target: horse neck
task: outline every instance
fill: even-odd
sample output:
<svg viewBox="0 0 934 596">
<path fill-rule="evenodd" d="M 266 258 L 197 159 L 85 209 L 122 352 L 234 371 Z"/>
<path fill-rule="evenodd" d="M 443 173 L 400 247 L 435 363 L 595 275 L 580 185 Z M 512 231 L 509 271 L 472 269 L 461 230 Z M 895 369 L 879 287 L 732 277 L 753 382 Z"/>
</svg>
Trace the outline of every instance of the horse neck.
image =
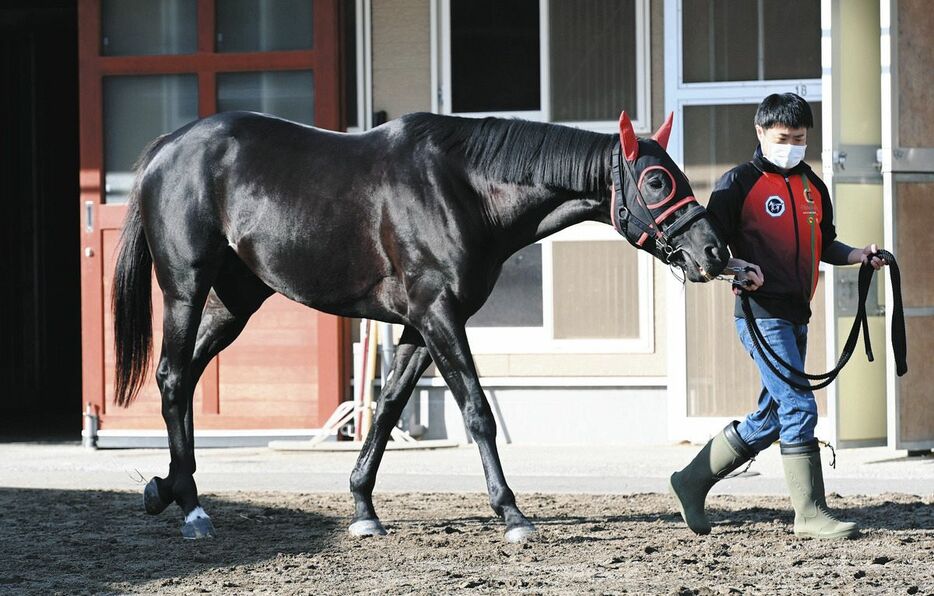
<svg viewBox="0 0 934 596">
<path fill-rule="evenodd" d="M 480 196 L 484 218 L 494 237 L 502 238 L 501 245 L 522 247 L 566 227 L 587 220 L 609 221 L 609 170 L 615 137 L 552 124 L 513 120 L 485 119 L 451 121 L 456 128 L 466 158 L 464 164 L 470 183 Z"/>
<path fill-rule="evenodd" d="M 501 244 L 507 248 L 508 254 L 570 226 L 585 221 L 597 221 L 609 223 L 609 189 L 605 194 L 594 192 L 583 192 L 538 185 L 529 186 L 494 182 L 485 184 L 480 192 L 485 220 L 493 236 L 501 240 Z"/>
</svg>

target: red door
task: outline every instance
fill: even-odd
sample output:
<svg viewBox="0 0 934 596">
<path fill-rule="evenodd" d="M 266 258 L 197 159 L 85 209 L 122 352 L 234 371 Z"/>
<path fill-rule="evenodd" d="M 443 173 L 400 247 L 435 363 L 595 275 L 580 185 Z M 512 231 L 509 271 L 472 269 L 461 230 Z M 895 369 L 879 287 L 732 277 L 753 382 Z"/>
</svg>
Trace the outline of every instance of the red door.
<svg viewBox="0 0 934 596">
<path fill-rule="evenodd" d="M 193 119 L 229 109 L 266 111 L 332 129 L 340 128 L 339 24 L 336 0 L 311 0 L 297 12 L 285 15 L 259 3 L 253 12 L 210 0 L 194 0 L 189 4 L 152 2 L 144 14 L 127 12 L 140 4 L 109 3 L 105 14 L 99 0 L 79 0 L 79 59 L 81 135 L 81 188 L 83 403 L 99 416 L 100 430 L 164 429 L 159 394 L 152 374 L 134 404 L 125 410 L 112 405 L 114 369 L 110 291 L 120 232 L 125 212 L 125 192 L 132 177 L 130 163 L 148 140 Z M 275 295 L 253 316 L 241 336 L 209 365 L 195 392 L 195 429 L 306 429 L 319 427 L 343 398 L 347 387 L 347 325 L 339 318 L 314 311 Z M 161 342 L 161 293 L 153 280 L 154 362 Z"/>
</svg>

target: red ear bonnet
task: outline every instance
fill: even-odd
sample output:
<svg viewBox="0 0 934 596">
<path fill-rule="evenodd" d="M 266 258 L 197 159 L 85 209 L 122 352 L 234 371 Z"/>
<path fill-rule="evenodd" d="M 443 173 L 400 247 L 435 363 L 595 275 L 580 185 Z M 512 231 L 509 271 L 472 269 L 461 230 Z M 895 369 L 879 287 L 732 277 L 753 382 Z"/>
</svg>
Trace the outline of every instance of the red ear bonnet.
<svg viewBox="0 0 934 596">
<path fill-rule="evenodd" d="M 626 159 L 631 162 L 637 159 L 639 152 L 638 142 L 636 137 L 630 119 L 624 110 L 619 117 L 619 131 L 621 148 Z"/>
<path fill-rule="evenodd" d="M 652 137 L 663 149 L 667 149 L 667 146 L 673 121 L 673 112 L 670 112 L 665 121 L 653 135 Z"/>
</svg>

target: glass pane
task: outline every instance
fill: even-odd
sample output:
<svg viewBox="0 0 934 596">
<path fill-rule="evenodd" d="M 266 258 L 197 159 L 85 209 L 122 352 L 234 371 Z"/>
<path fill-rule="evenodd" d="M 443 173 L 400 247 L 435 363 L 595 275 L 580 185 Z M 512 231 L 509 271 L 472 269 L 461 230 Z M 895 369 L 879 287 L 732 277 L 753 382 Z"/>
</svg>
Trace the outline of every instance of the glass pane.
<svg viewBox="0 0 934 596">
<path fill-rule="evenodd" d="M 309 49 L 313 47 L 313 0 L 216 0 L 216 52 L 246 52 Z"/>
<path fill-rule="evenodd" d="M 559 338 L 632 338 L 639 336 L 639 289 L 637 252 L 624 241 L 561 241 L 553 243 L 554 278 L 554 337 Z"/>
<path fill-rule="evenodd" d="M 524 248 L 513 255 L 504 263 L 501 273 L 492 293 L 482 308 L 468 320 L 467 327 L 541 327 L 543 323 L 542 280 L 542 260 L 541 245 L 534 244 Z"/>
<path fill-rule="evenodd" d="M 363 124 L 358 121 L 357 51 L 356 42 L 357 38 L 356 3 L 348 1 L 341 3 L 343 30 L 343 50 L 344 54 L 342 59 L 344 71 L 344 103 L 345 123 L 348 128 L 355 127 Z"/>
<path fill-rule="evenodd" d="M 126 202 L 132 183 L 132 167 L 144 147 L 157 136 L 173 131 L 198 117 L 198 83 L 196 75 L 180 75 L 134 76 L 106 77 L 103 81 L 103 120 L 105 163 L 105 189 L 107 202 Z"/>
<path fill-rule="evenodd" d="M 621 109 L 625 108 L 635 119 L 636 95 L 636 53 L 635 0 L 551 0 L 549 7 L 550 15 L 550 75 L 552 119 L 556 121 L 595 121 L 616 120 Z"/>
<path fill-rule="evenodd" d="M 758 371 L 736 335 L 733 313 L 734 298 L 727 283 L 713 282 L 706 284 L 686 284 L 688 376 L 688 416 L 741 416 L 754 409 L 760 389 Z M 684 112 L 684 152 L 685 172 L 699 201 L 706 205 L 714 185 L 721 175 L 736 165 L 751 159 L 757 143 L 753 121 L 757 104 L 738 104 L 734 105 L 686 106 Z M 812 311 L 806 365 L 808 371 L 821 372 L 825 371 L 824 287 L 822 274 L 811 305 Z M 820 174 L 821 132 L 821 103 L 810 102 L 816 125 L 808 133 L 808 148 L 805 160 Z M 815 393 L 820 414 L 826 411 L 826 391 Z"/>
<path fill-rule="evenodd" d="M 195 0 L 103 0 L 101 7 L 101 54 L 106 56 L 127 55 L 184 54 L 196 52 L 197 47 L 197 9 Z"/>
<path fill-rule="evenodd" d="M 738 2 L 734 0 L 687 0 L 682 3 L 683 51 L 684 82 L 702 82 L 807 78 L 821 77 L 820 56 L 820 0 L 767 0 Z"/>
<path fill-rule="evenodd" d="M 696 197 L 705 204 L 717 180 L 732 167 L 751 159 L 758 143 L 753 122 L 758 104 L 734 104 L 730 105 L 704 105 L 686 106 L 684 110 L 684 157 L 685 169 Z M 808 144 L 805 160 L 816 172 L 821 173 L 822 125 L 821 102 L 810 102 L 815 126 L 808 131 Z"/>
<path fill-rule="evenodd" d="M 452 108 L 454 112 L 540 110 L 540 94 L 539 13 L 538 0 L 451 0 L 451 31 Z"/>
<path fill-rule="evenodd" d="M 768 80 L 810 78 L 821 78 L 821 51 L 820 0 L 764 0 L 763 5 L 764 37 L 762 53 L 763 71 L 763 79 Z"/>
<path fill-rule="evenodd" d="M 217 75 L 217 108 L 219 112 L 241 110 L 261 112 L 310 125 L 314 124 L 315 89 L 313 71 L 275 71 L 269 72 L 224 73 Z"/>
</svg>

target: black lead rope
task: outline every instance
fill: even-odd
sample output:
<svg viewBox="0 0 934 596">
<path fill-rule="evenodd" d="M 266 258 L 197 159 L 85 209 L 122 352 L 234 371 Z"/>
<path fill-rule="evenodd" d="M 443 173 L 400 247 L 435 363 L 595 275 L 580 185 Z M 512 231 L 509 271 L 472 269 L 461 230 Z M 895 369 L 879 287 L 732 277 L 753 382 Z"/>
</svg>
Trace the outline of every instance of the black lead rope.
<svg viewBox="0 0 934 596">
<path fill-rule="evenodd" d="M 907 371 L 906 354 L 907 350 L 899 268 L 894 256 L 889 251 L 879 250 L 862 264 L 859 273 L 857 314 L 837 364 L 832 370 L 822 374 L 812 375 L 798 370 L 783 360 L 768 343 L 756 324 L 747 293 L 743 292 L 740 296 L 746 326 L 755 347 L 771 371 L 791 386 L 800 390 L 813 391 L 826 387 L 834 380 L 849 360 L 855 349 L 861 328 L 863 333 L 866 355 L 870 362 L 874 361 L 868 327 L 868 315 L 866 311 L 866 301 L 870 288 L 870 282 L 875 270 L 869 263 L 872 257 L 878 257 L 886 261 L 889 267 L 893 293 L 892 343 L 897 375 L 902 377 Z M 807 379 L 821 381 L 813 386 L 806 382 L 801 383 L 785 375 L 770 359 L 768 355 L 792 374 Z"/>
</svg>

